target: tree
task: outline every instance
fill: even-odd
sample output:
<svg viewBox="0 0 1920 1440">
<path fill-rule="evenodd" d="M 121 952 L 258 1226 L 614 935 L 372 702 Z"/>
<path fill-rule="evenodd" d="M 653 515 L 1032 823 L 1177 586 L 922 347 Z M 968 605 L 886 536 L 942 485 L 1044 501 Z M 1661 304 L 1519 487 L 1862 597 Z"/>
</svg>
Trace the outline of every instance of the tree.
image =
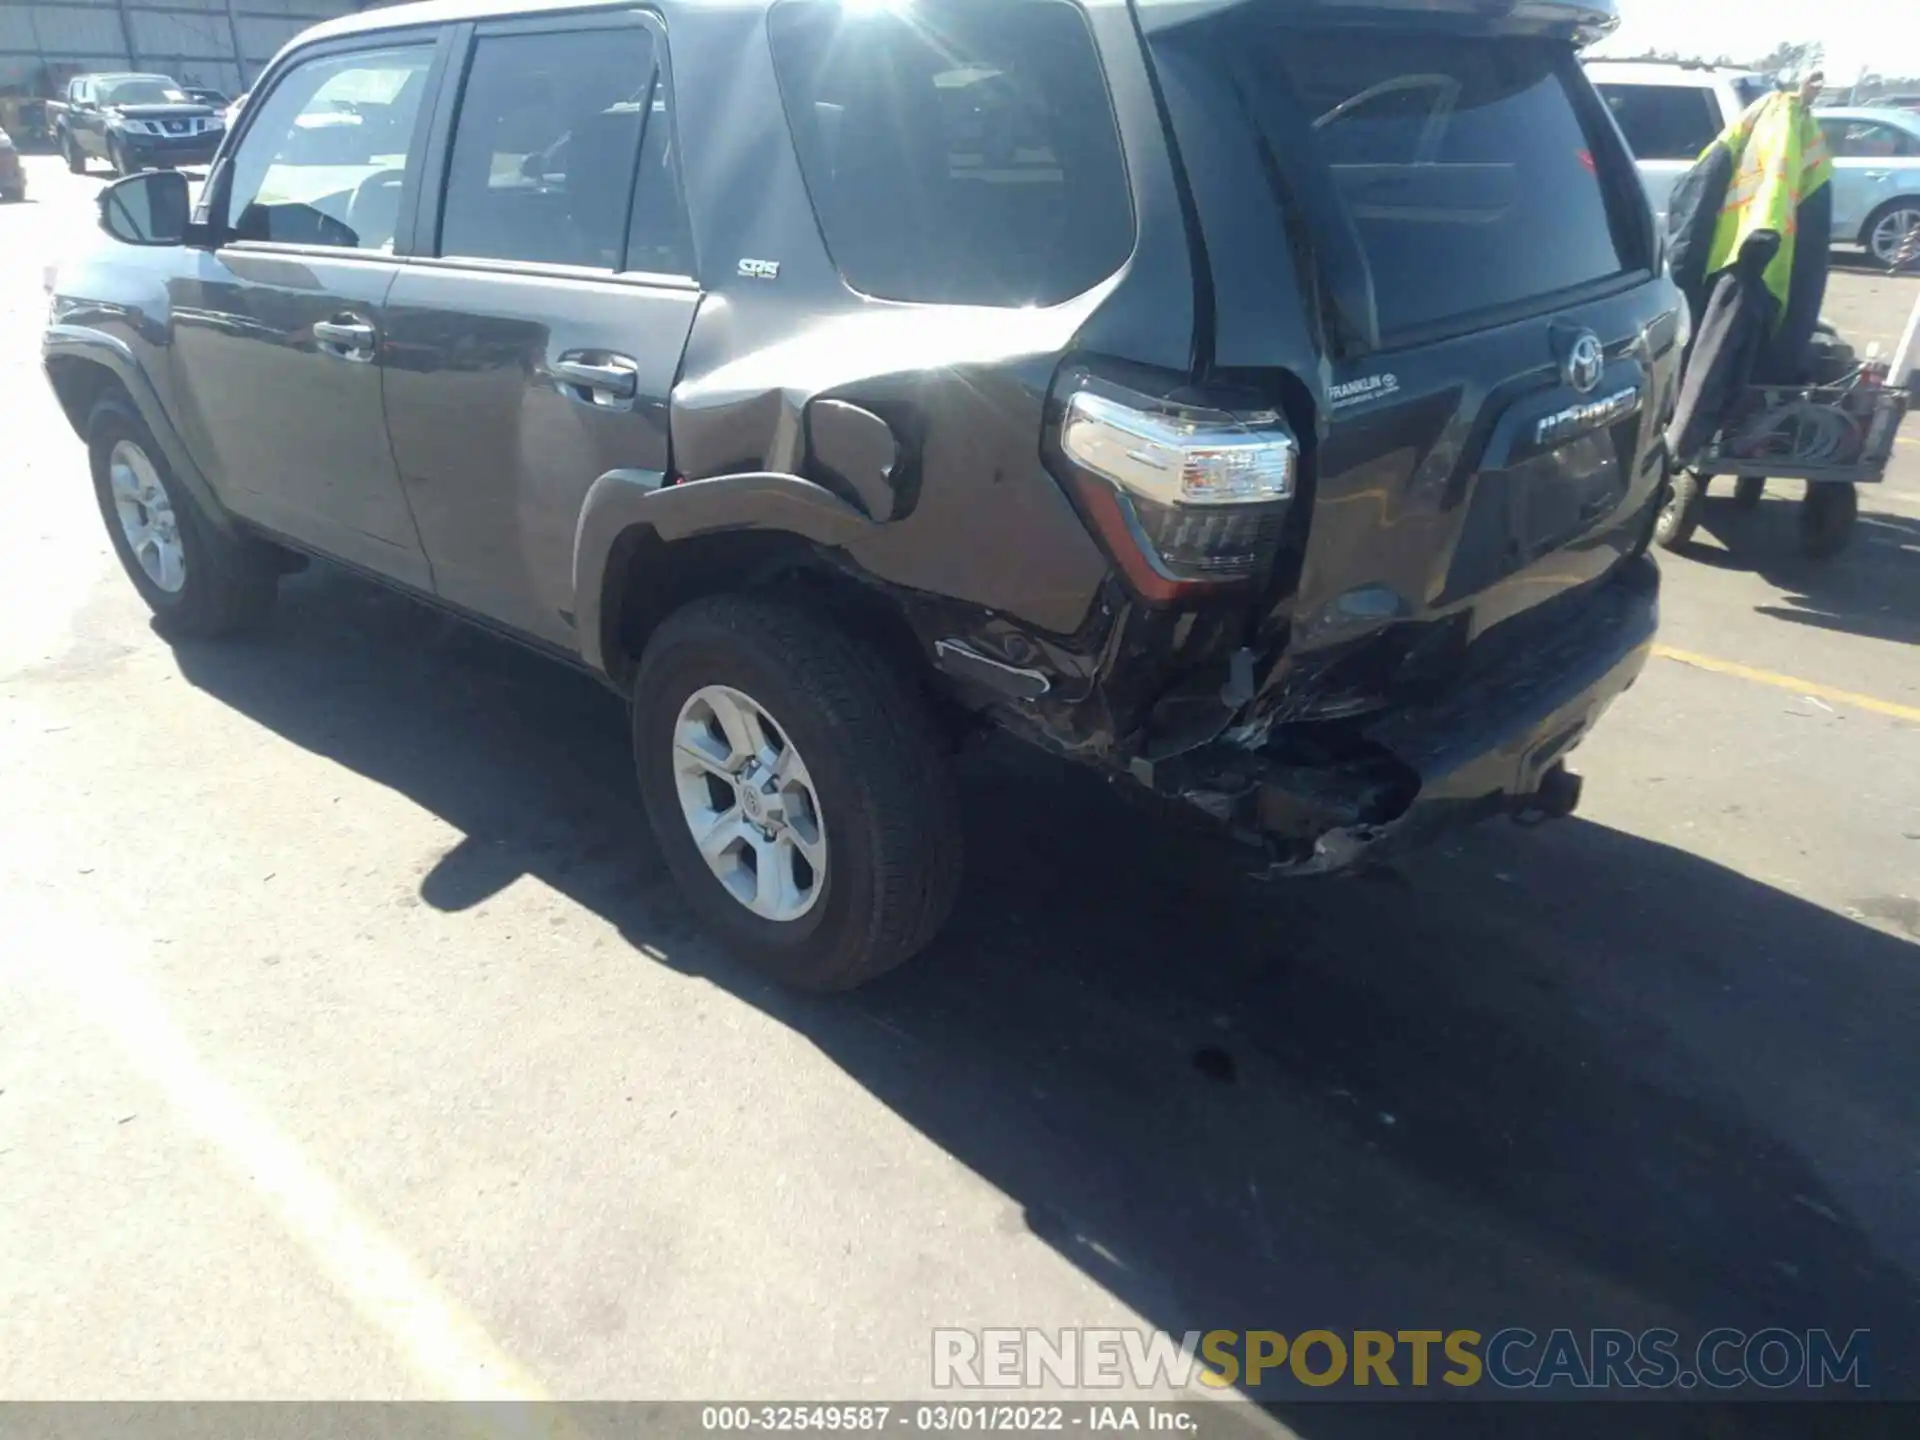
<svg viewBox="0 0 1920 1440">
<path fill-rule="evenodd" d="M 1818 41 L 1795 43 L 1782 41 L 1762 57 L 1752 62 L 1749 68 L 1768 74 L 1804 75 L 1820 67 L 1824 60 L 1824 44 Z"/>
</svg>

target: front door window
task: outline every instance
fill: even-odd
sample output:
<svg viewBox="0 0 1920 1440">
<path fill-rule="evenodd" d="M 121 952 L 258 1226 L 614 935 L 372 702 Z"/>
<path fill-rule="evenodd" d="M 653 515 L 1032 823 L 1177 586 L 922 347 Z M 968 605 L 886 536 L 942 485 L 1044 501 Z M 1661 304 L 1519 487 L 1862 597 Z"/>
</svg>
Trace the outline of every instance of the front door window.
<svg viewBox="0 0 1920 1440">
<path fill-rule="evenodd" d="M 390 252 L 396 239 L 402 194 L 410 167 L 417 164 L 420 107 L 434 50 L 426 44 L 316 58 L 292 69 L 265 98 L 238 149 L 227 217 L 229 233 L 238 239 Z"/>
</svg>

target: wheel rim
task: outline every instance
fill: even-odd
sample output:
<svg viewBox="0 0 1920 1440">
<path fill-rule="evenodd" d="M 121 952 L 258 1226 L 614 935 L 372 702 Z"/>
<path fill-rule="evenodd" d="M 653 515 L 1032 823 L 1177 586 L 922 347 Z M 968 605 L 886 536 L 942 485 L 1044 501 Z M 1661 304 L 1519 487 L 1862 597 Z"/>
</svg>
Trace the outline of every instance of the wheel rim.
<svg viewBox="0 0 1920 1440">
<path fill-rule="evenodd" d="M 1885 264 L 1892 264 L 1901 253 L 1903 245 L 1916 238 L 1916 232 L 1920 232 L 1920 208 L 1902 208 L 1886 214 L 1876 225 L 1869 241 L 1876 259 Z"/>
<path fill-rule="evenodd" d="M 682 813 L 701 856 L 728 893 L 756 916 L 783 923 L 799 920 L 811 911 L 823 892 L 828 871 L 827 833 L 815 786 L 803 758 L 763 706 L 739 689 L 710 685 L 694 693 L 682 707 L 673 729 L 673 771 Z"/>
<path fill-rule="evenodd" d="M 186 563 L 175 512 L 156 468 L 143 449 L 130 440 L 116 442 L 108 462 L 114 508 L 127 545 L 149 580 L 164 592 L 177 594 L 186 584 Z"/>
</svg>

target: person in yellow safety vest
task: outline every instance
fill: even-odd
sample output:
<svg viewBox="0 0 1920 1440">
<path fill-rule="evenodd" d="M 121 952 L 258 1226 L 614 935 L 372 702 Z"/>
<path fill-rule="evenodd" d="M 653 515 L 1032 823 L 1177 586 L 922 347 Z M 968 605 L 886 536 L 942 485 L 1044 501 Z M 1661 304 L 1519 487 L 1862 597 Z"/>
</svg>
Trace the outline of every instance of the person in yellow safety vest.
<svg viewBox="0 0 1920 1440">
<path fill-rule="evenodd" d="M 1810 109 L 1823 78 L 1816 72 L 1794 92 L 1778 92 L 1756 102 L 1711 144 L 1673 192 L 1668 225 L 1670 271 L 1687 298 L 1696 323 L 1669 441 L 1674 458 L 1684 465 L 1702 450 L 1749 383 L 1793 383 L 1801 378 L 1826 289 L 1831 233 L 1833 168 L 1824 136 Z"/>
<path fill-rule="evenodd" d="M 1710 278 L 1733 264 L 1748 241 L 1763 231 L 1779 235 L 1778 247 L 1762 274 L 1765 285 L 1779 303 L 1783 320 L 1793 280 L 1801 204 L 1833 179 L 1833 166 L 1824 133 L 1810 111 L 1813 98 L 1820 93 L 1825 76 L 1815 71 L 1796 93 L 1776 92 L 1754 103 L 1713 142 L 1734 156 L 1734 174 L 1718 218 L 1705 270 Z"/>
</svg>

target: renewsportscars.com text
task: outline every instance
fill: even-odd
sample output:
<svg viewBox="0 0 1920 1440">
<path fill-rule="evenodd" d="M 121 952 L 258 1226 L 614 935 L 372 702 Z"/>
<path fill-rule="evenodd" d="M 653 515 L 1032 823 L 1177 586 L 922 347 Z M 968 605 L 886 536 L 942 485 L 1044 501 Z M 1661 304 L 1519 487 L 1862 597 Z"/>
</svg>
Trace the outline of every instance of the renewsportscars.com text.
<svg viewBox="0 0 1920 1440">
<path fill-rule="evenodd" d="M 1771 1328 L 1751 1332 L 1721 1327 L 1690 1338 L 1670 1329 L 1508 1329 L 1478 1330 L 1226 1330 L 1171 1332 L 1117 1329 L 939 1329 L 932 1334 L 932 1384 L 940 1390 L 1020 1390 L 1129 1388 L 1138 1391 L 1297 1385 L 1313 1388 L 1418 1389 L 1553 1391 L 1800 1389 L 1871 1390 L 1871 1333 Z"/>
</svg>

